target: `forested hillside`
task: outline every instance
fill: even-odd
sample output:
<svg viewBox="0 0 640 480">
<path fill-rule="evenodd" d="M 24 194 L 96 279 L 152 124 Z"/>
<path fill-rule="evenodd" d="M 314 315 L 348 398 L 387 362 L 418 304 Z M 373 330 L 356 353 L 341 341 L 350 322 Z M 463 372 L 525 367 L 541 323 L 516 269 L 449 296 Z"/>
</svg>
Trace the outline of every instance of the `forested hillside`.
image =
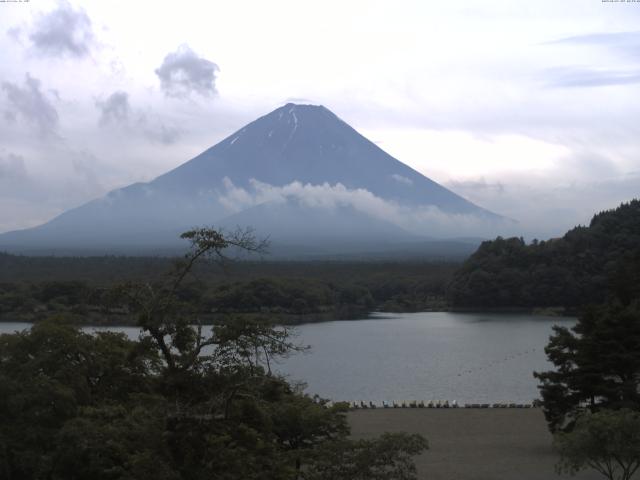
<svg viewBox="0 0 640 480">
<path fill-rule="evenodd" d="M 364 317 L 373 310 L 402 311 L 439 310 L 445 308 L 444 298 L 446 285 L 459 264 L 417 261 L 385 262 L 279 262 L 241 261 L 229 264 L 226 269 L 210 264 L 198 265 L 189 279 L 176 293 L 188 308 L 201 315 L 207 322 L 225 314 L 255 314 L 266 315 L 278 322 L 291 323 Z M 83 323 L 130 323 L 134 321 L 114 290 L 122 283 L 151 281 L 170 268 L 173 259 L 160 257 L 31 257 L 0 254 L 0 320 L 38 321 L 56 313 L 72 314 Z"/>
<path fill-rule="evenodd" d="M 448 288 L 448 300 L 454 308 L 564 307 L 573 310 L 589 304 L 602 302 L 614 295 L 624 302 L 640 293 L 640 200 L 634 200 L 613 210 L 605 211 L 595 215 L 588 226 L 575 227 L 560 238 L 526 244 L 522 238 L 498 238 L 492 241 L 483 242 L 479 248 L 458 270 Z"/>
</svg>

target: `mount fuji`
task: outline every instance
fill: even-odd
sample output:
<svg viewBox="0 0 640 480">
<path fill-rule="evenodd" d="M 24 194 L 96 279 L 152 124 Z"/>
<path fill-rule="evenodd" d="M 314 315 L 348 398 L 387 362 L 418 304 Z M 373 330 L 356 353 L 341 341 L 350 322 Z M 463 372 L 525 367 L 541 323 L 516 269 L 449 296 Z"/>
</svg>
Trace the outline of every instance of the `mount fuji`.
<svg viewBox="0 0 640 480">
<path fill-rule="evenodd" d="M 39 227 L 0 234 L 0 249 L 21 253 L 52 252 L 137 253 L 167 251 L 183 246 L 177 236 L 193 226 L 211 225 L 218 228 L 253 227 L 257 236 L 269 236 L 277 251 L 286 252 L 288 247 L 306 252 L 397 248 L 416 243 L 461 237 L 493 236 L 513 222 L 470 202 L 390 156 L 323 106 L 301 105 L 289 103 L 254 121 L 189 161 L 147 183 L 135 183 L 68 211 Z"/>
</svg>

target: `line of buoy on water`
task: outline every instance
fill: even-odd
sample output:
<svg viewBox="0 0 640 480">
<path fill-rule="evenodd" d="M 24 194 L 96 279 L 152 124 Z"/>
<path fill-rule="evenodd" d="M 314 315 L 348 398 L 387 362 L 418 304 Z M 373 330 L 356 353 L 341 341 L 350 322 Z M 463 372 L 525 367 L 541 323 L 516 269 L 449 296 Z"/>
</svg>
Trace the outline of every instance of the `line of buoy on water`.
<svg viewBox="0 0 640 480">
<path fill-rule="evenodd" d="M 481 371 L 486 370 L 500 366 L 500 365 L 515 359 L 522 356 L 532 354 L 536 352 L 536 348 L 534 348 L 521 351 L 513 352 L 509 354 L 502 359 L 494 360 L 488 363 L 472 368 L 463 367 L 456 375 L 460 377 L 476 373 Z"/>
</svg>

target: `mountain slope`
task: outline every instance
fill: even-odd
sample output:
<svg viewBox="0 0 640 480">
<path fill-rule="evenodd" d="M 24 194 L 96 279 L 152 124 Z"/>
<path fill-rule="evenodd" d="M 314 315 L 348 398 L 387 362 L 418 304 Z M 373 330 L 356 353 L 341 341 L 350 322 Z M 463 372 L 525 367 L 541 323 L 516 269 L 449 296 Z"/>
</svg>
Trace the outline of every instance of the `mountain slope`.
<svg viewBox="0 0 640 480">
<path fill-rule="evenodd" d="M 278 213 L 279 220 L 287 225 L 287 235 L 303 243 L 316 236 L 310 227 L 309 218 L 322 217 L 322 228 L 340 240 L 344 227 L 351 224 L 350 215 L 363 225 L 353 240 L 374 239 L 380 235 L 379 226 L 400 241 L 420 235 L 439 237 L 485 235 L 503 222 L 502 218 L 473 204 L 393 158 L 322 106 L 288 104 L 249 124 L 193 159 L 147 183 L 134 184 L 68 211 L 39 227 L 0 235 L 0 248 L 15 251 L 91 248 L 98 250 L 175 246 L 178 233 L 195 225 L 233 224 L 234 216 L 247 209 L 245 221 L 253 223 L 251 211 L 262 204 L 285 203 L 290 205 Z M 318 213 L 320 207 L 334 212 Z M 371 229 L 364 228 L 368 221 Z"/>
<path fill-rule="evenodd" d="M 349 189 L 363 188 L 382 198 L 415 205 L 434 205 L 446 212 L 491 214 L 436 183 L 392 157 L 325 108 L 321 106 L 287 104 L 250 124 L 188 162 L 154 180 L 149 186 L 171 191 L 184 190 L 185 186 L 203 189 L 211 188 L 211 180 L 227 177 L 236 185 L 246 188 L 250 186 L 248 181 L 252 178 L 268 184 L 281 186 L 296 181 L 315 185 L 325 183 L 333 184 L 340 183 Z"/>
</svg>

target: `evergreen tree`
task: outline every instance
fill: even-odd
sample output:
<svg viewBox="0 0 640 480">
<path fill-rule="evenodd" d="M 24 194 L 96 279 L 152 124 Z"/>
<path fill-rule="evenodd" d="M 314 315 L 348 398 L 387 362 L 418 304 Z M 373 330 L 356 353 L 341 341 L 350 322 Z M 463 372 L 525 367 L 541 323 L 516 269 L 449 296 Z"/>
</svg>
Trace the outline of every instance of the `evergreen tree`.
<svg viewBox="0 0 640 480">
<path fill-rule="evenodd" d="M 604 303 L 615 297 L 625 303 L 640 295 L 640 200 L 633 200 L 613 210 L 602 212 L 595 215 L 588 226 L 578 226 L 567 232 L 563 237 L 542 241 L 533 241 L 527 245 L 522 238 L 498 238 L 492 241 L 483 242 L 476 252 L 468 258 L 455 274 L 448 287 L 447 296 L 453 307 L 480 308 L 529 307 L 563 307 L 571 311 L 578 311 L 587 305 Z"/>
<path fill-rule="evenodd" d="M 561 457 L 557 467 L 558 473 L 565 473 L 574 474 L 586 468 L 592 468 L 600 473 L 609 480 L 630 480 L 640 466 L 640 413 L 625 409 L 615 411 L 606 410 L 593 414 L 586 412 L 580 415 L 573 430 L 567 433 L 562 432 L 555 435 L 554 444 Z"/>
<path fill-rule="evenodd" d="M 571 329 L 564 327 L 554 327 L 554 334 L 545 350 L 549 359 L 557 369 L 550 371 L 533 373 L 540 381 L 543 408 L 551 431 L 570 429 L 581 410 L 588 409 L 594 412 L 603 409 L 618 409 L 623 408 L 640 409 L 640 301 L 624 305 L 618 302 L 588 309 Z"/>
</svg>

